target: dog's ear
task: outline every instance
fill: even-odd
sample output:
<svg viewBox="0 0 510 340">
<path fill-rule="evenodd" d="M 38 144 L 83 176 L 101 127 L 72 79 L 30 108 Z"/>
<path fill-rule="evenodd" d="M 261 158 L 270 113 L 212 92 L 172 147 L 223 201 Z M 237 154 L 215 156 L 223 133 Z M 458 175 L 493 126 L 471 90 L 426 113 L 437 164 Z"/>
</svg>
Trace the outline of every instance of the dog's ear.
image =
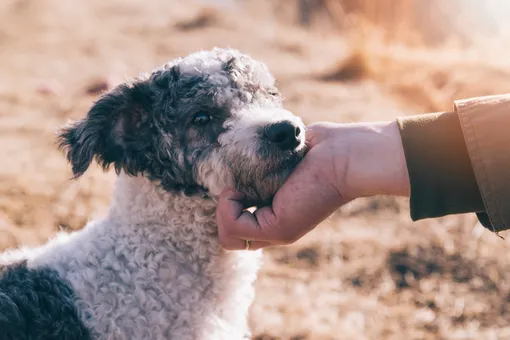
<svg viewBox="0 0 510 340">
<path fill-rule="evenodd" d="M 141 168 L 142 160 L 140 155 L 150 142 L 148 138 L 143 138 L 148 135 L 151 118 L 152 104 L 152 98 L 150 86 L 147 81 L 138 81 L 130 84 L 123 84 L 102 96 L 92 107 L 85 118 L 62 129 L 58 134 L 59 146 L 67 153 L 67 158 L 72 165 L 72 170 L 75 178 L 81 176 L 88 168 L 94 157 L 102 168 L 106 171 L 112 163 L 117 173 L 122 169 L 131 174 L 136 174 Z"/>
</svg>

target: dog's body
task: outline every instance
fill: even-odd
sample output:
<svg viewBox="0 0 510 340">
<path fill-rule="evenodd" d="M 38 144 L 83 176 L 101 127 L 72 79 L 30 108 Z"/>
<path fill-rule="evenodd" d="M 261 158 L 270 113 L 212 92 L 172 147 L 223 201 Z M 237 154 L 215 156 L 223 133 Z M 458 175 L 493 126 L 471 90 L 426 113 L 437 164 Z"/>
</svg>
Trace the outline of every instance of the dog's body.
<svg viewBox="0 0 510 340">
<path fill-rule="evenodd" d="M 94 157 L 104 168 L 114 164 L 118 174 L 113 202 L 105 219 L 91 222 L 80 231 L 69 235 L 61 235 L 40 248 L 16 250 L 0 255 L 0 266 L 10 266 L 0 272 L 0 339 L 125 339 L 234 340 L 249 336 L 247 313 L 254 296 L 253 284 L 260 264 L 260 251 L 228 251 L 220 247 L 215 219 L 216 199 L 222 190 L 232 186 L 243 192 L 250 203 L 263 203 L 268 201 L 304 154 L 303 126 L 299 119 L 281 108 L 279 95 L 274 92 L 274 81 L 263 65 L 235 51 L 216 49 L 179 59 L 128 86 L 119 88 L 104 96 L 94 106 L 85 119 L 63 130 L 60 137 L 76 176 L 82 175 Z"/>
</svg>

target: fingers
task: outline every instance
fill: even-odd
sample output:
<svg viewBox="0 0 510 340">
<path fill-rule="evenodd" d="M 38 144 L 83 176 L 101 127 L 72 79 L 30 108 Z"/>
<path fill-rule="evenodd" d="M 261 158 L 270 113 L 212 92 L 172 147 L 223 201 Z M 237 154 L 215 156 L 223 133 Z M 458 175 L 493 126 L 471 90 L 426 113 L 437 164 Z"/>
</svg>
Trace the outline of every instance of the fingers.
<svg viewBox="0 0 510 340">
<path fill-rule="evenodd" d="M 215 219 L 223 218 L 229 220 L 236 220 L 243 214 L 244 207 L 241 201 L 246 197 L 242 193 L 234 190 L 226 190 L 220 195 L 218 205 L 218 212 Z"/>
<path fill-rule="evenodd" d="M 268 240 L 275 237 L 267 234 L 264 231 L 269 229 L 261 227 L 257 219 L 256 215 L 244 210 L 241 200 L 245 197 L 240 193 L 229 190 L 220 195 L 216 216 L 218 226 L 219 240 L 222 247 L 228 250 L 241 250 L 246 249 L 246 240 L 249 240 L 249 250 L 256 250 L 270 246 L 276 244 Z M 261 211 L 268 210 L 266 213 L 270 213 L 270 208 L 262 208 Z"/>
<path fill-rule="evenodd" d="M 286 227 L 286 224 L 279 223 L 271 207 L 264 207 L 257 210 L 254 214 L 243 210 L 242 203 L 238 200 L 244 198 L 241 194 L 230 191 L 228 191 L 220 195 L 217 209 L 216 216 L 218 226 L 219 240 L 222 247 L 229 250 L 240 250 L 246 248 L 246 240 L 250 240 L 250 250 L 254 250 L 274 245 L 290 244 L 297 240 L 295 230 Z"/>
<path fill-rule="evenodd" d="M 315 124 L 308 125 L 306 128 L 306 143 L 309 149 L 313 148 L 314 146 L 318 144 L 323 140 L 327 138 L 328 134 L 328 130 L 330 123 L 313 123 Z"/>
<path fill-rule="evenodd" d="M 249 240 L 249 246 L 247 250 L 246 247 L 246 240 L 230 237 L 232 238 L 223 239 L 223 241 L 220 237 L 220 243 L 223 248 L 227 250 L 246 250 L 253 251 L 268 247 L 272 245 L 271 243 L 260 241 L 255 241 Z"/>
<path fill-rule="evenodd" d="M 241 200 L 245 198 L 241 193 L 229 190 L 220 195 L 216 212 L 216 218 L 219 229 L 219 236 L 222 246 L 227 247 L 244 248 L 244 242 L 241 246 L 239 240 L 243 242 L 248 239 L 253 242 L 258 241 L 262 241 L 268 243 L 264 237 L 260 226 L 255 216 L 251 212 L 245 211 Z"/>
<path fill-rule="evenodd" d="M 308 151 L 318 145 L 324 142 L 333 136 L 334 136 L 338 128 L 341 124 L 329 122 L 317 122 L 306 126 L 306 143 Z"/>
</svg>

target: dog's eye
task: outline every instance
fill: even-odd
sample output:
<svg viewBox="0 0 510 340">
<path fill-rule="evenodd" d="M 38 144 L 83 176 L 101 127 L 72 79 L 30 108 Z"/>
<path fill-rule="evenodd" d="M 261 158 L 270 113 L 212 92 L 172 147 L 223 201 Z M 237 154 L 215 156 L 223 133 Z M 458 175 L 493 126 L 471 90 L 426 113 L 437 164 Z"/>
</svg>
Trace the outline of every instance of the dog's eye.
<svg viewBox="0 0 510 340">
<path fill-rule="evenodd" d="M 193 119 L 193 124 L 198 126 L 202 126 L 208 123 L 209 123 L 212 118 L 210 115 L 204 112 L 200 112 L 196 114 Z"/>
</svg>

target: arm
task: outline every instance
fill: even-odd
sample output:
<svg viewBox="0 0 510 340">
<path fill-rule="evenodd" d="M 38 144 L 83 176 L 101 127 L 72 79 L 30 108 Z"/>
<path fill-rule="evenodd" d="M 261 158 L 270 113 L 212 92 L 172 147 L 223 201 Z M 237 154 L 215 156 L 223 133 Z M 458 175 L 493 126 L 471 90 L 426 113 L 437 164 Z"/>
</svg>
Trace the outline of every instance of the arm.
<svg viewBox="0 0 510 340">
<path fill-rule="evenodd" d="M 389 195 L 410 196 L 411 216 L 413 220 L 459 213 L 475 212 L 486 227 L 494 231 L 509 229 L 510 210 L 501 208 L 510 198 L 510 182 L 505 179 L 510 171 L 510 152 L 504 152 L 510 147 L 510 134 L 506 131 L 510 117 L 510 95 L 456 102 L 456 111 L 401 118 L 394 122 L 347 124 L 320 123 L 310 126 L 307 135 L 309 150 L 305 158 L 275 196 L 272 207 L 259 208 L 254 214 L 243 211 L 238 194 L 228 191 L 220 197 L 217 216 L 221 244 L 229 249 L 244 249 L 244 239 L 254 240 L 255 248 L 276 244 L 292 243 L 311 230 L 324 219 L 341 206 L 356 198 L 375 195 Z"/>
</svg>

